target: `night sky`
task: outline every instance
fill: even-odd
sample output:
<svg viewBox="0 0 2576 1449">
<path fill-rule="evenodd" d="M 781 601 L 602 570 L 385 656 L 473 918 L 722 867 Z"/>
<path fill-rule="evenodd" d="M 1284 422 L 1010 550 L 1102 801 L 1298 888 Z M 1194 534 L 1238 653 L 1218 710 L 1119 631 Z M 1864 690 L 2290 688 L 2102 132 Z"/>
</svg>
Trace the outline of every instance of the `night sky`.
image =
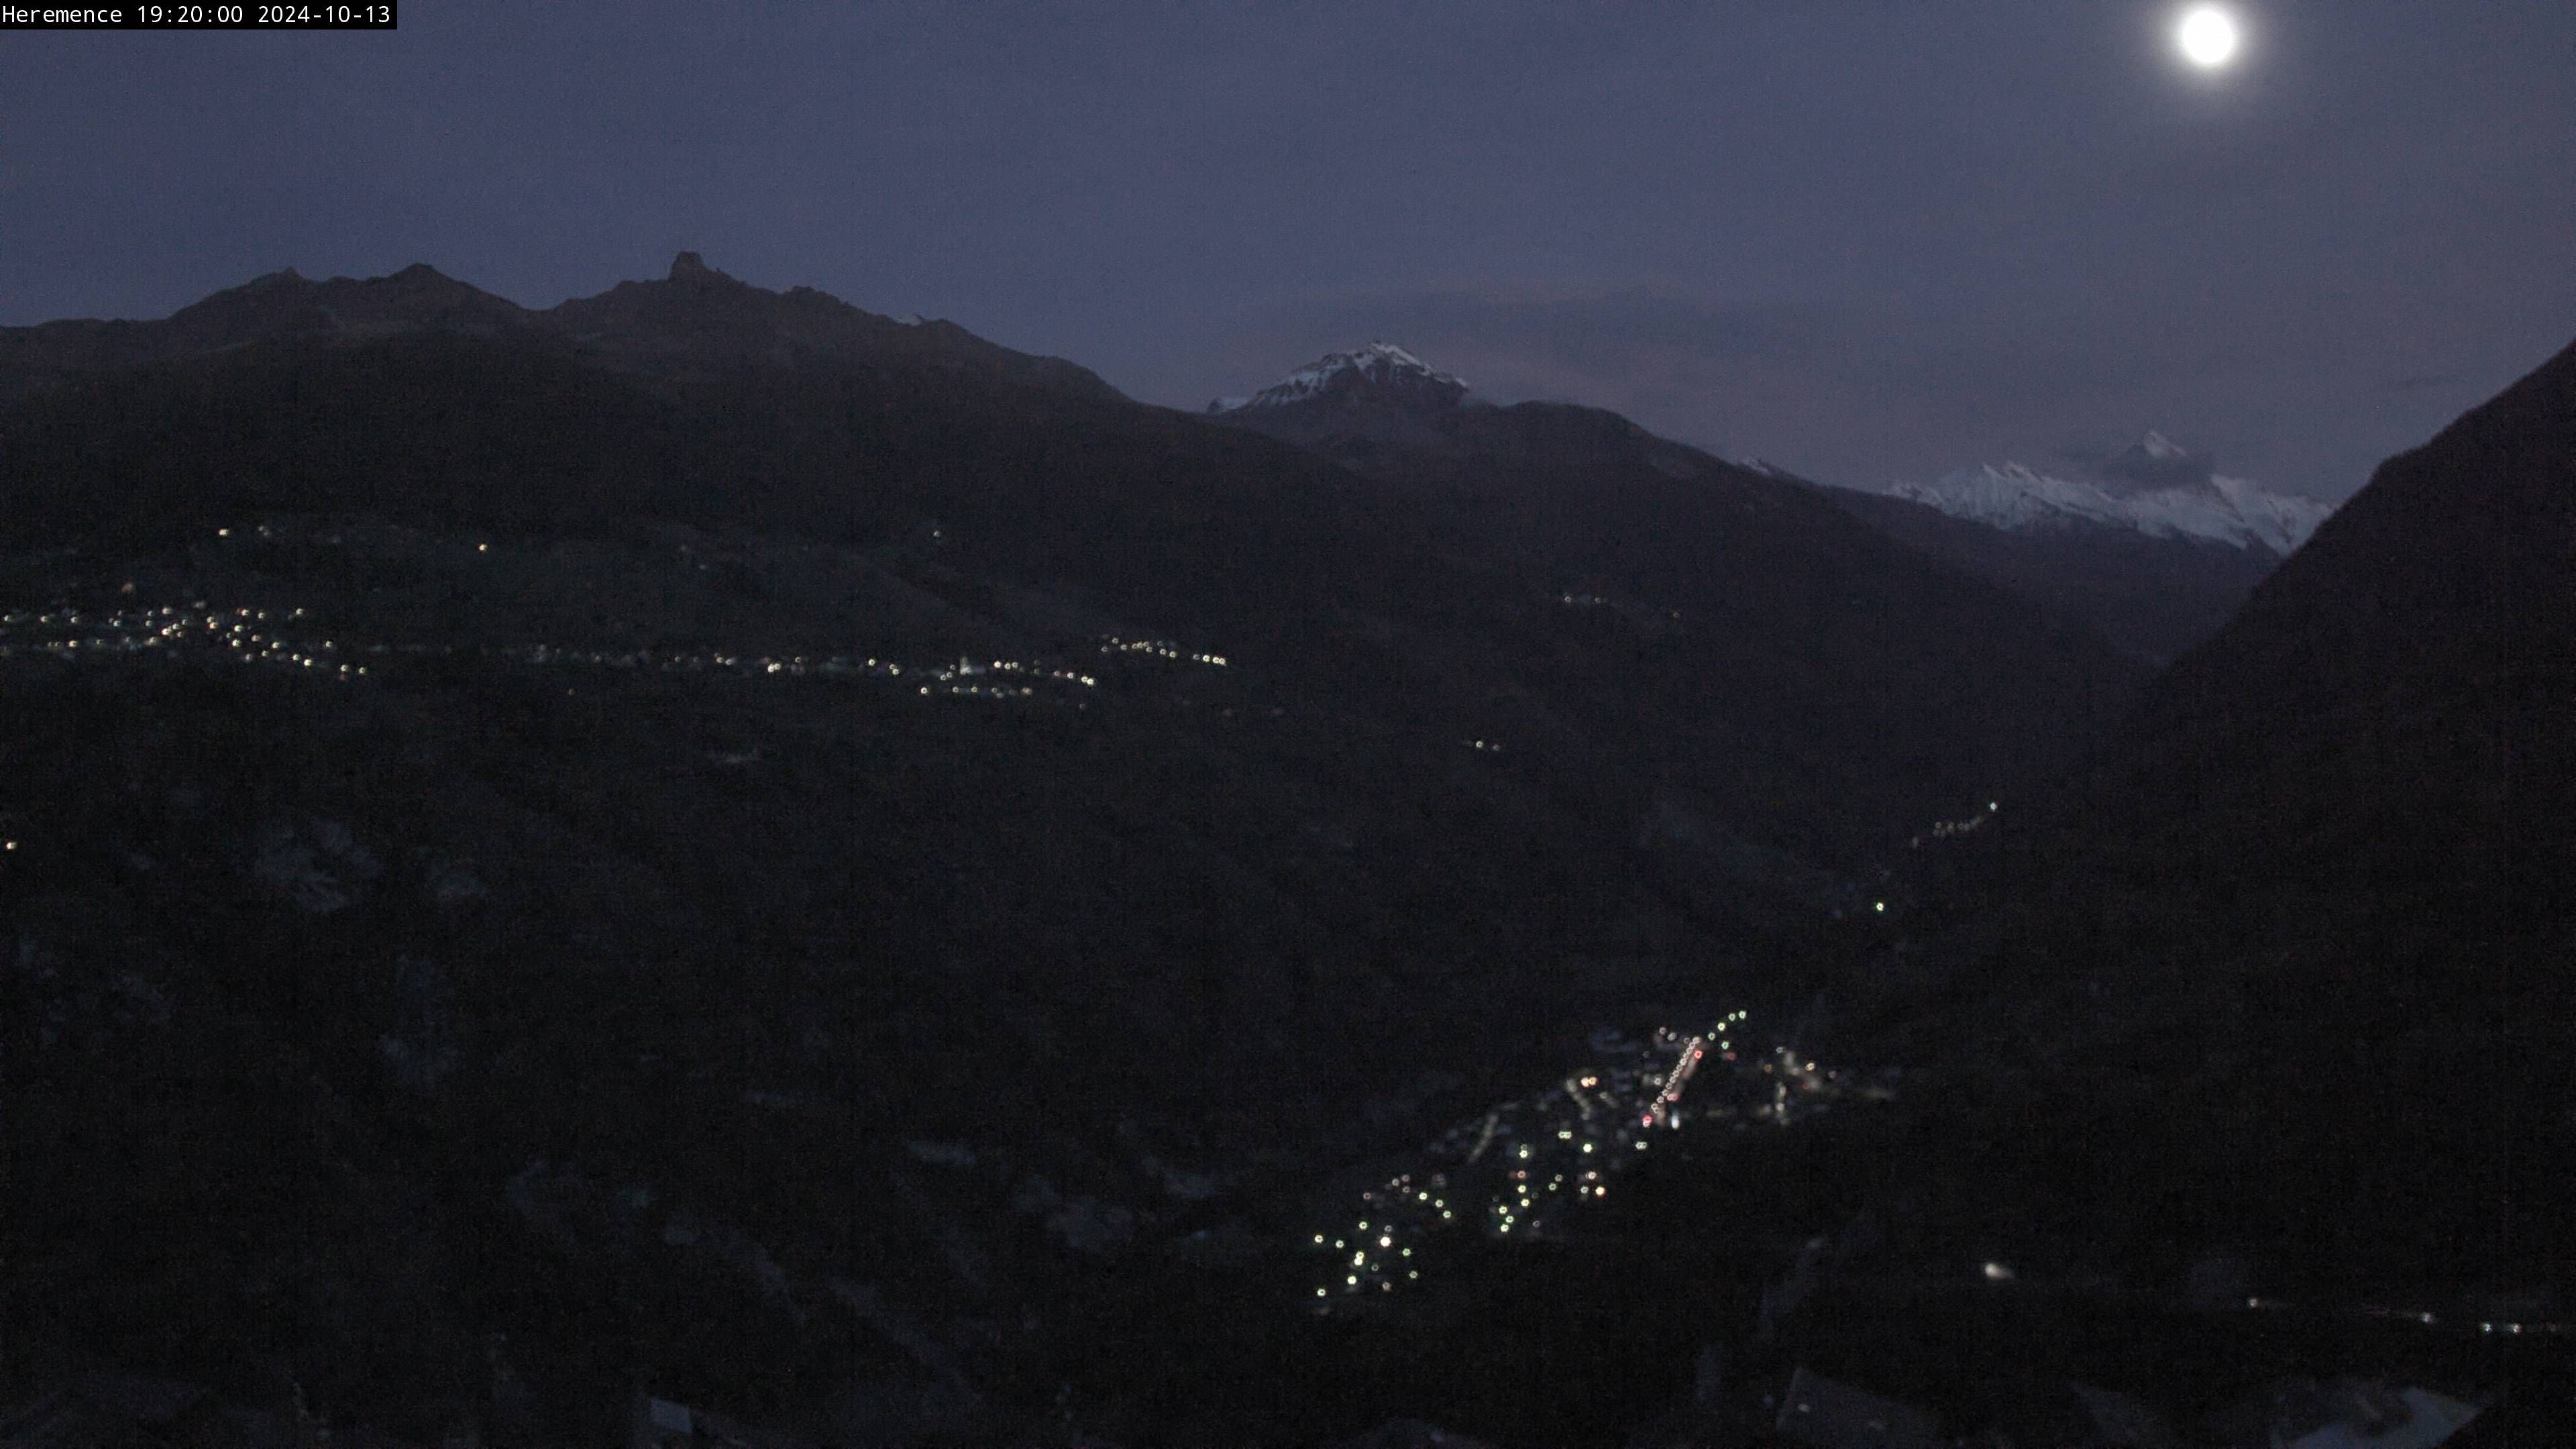
<svg viewBox="0 0 2576 1449">
<path fill-rule="evenodd" d="M 0 40 L 0 325 L 71 316 L 154 317 L 267 270 L 376 276 L 417 261 L 535 307 L 663 271 L 680 248 L 762 286 L 814 285 L 874 311 L 945 316 L 1006 345 L 1075 358 L 1139 398 L 1192 408 L 1373 336 L 1401 342 L 1499 400 L 1554 396 L 1616 407 L 1664 433 L 1840 482 L 1874 485 L 1989 460 L 2069 468 L 2155 427 L 2218 455 L 2222 470 L 2331 499 L 2576 336 L 2576 15 L 2568 0 L 2246 0 L 2242 54 L 2211 73 L 2182 62 L 2168 0 L 1809 0 L 983 4 L 517 3 L 405 0 L 400 32 L 374 35 L 14 34 Z"/>
</svg>

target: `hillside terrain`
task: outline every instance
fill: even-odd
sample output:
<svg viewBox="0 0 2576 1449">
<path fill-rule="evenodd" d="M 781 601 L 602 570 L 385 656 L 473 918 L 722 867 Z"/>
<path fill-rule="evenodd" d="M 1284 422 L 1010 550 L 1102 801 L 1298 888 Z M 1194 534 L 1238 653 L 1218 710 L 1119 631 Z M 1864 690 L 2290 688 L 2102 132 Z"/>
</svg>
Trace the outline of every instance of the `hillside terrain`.
<svg viewBox="0 0 2576 1449">
<path fill-rule="evenodd" d="M 247 1399 L 359 1406 L 424 1438 L 469 1419 L 511 1443 L 578 1431 L 635 1384 L 854 1443 L 985 1437 L 1054 1413 L 1151 1429 L 1135 1373 L 1076 1371 L 1103 1343 L 1159 1354 L 1165 1331 L 1117 1316 L 1178 1291 L 1288 1292 L 1306 1270 L 1278 1252 L 1344 1172 L 1564 1067 L 1592 1030 L 1803 997 L 1913 832 L 2076 758 L 2136 679 L 2101 641 L 1893 545 L 1819 500 L 1574 408 L 1483 413 L 1445 472 L 1373 477 L 1243 430 L 1124 401 L 1080 369 L 799 292 L 750 289 L 684 255 L 670 276 L 536 314 L 418 268 L 376 281 L 265 279 L 158 323 L 52 324 L 0 334 L 0 710 L 11 1177 L 0 1355 L 15 1390 L 99 1361 L 187 1377 Z"/>
<path fill-rule="evenodd" d="M 2569 894 L 2571 781 L 2549 764 L 2575 739 L 2576 351 L 2568 351 L 2377 473 L 2216 637 L 2162 675 L 2099 756 L 2057 788 L 2037 830 L 2012 840 L 1996 865 L 2015 904 L 1984 989 L 2070 1023 L 2069 1051 L 2121 1042 L 2202 1083 L 2177 1130 L 2198 1133 L 2287 1235 L 2398 1281 L 2567 1279 L 2561 1234 L 2576 1152 L 2568 1044 L 2576 1039 L 2576 915 Z"/>
<path fill-rule="evenodd" d="M 2576 1269 L 2565 1248 L 2576 1161 L 2576 902 L 2569 897 L 2569 779 L 2545 765 L 2576 741 L 2570 599 L 2576 597 L 2576 349 L 2568 350 L 2373 476 L 2216 636 L 2161 674 L 2099 752 L 1995 829 L 1944 852 L 1922 883 L 1940 903 L 1845 981 L 1844 1046 L 1923 1064 L 1910 1127 L 1924 1149 L 1895 1202 L 1926 1242 L 1985 1243 L 1996 1256 L 2129 1281 L 2149 1264 L 2175 1285 L 2194 1272 L 2312 1322 L 2274 1331 L 2308 1374 L 2398 1362 L 2513 1411 L 2471 1442 L 2516 1443 L 2568 1412 L 2567 1310 Z M 2526 1353 L 2495 1338 L 2545 1334 Z"/>
<path fill-rule="evenodd" d="M 2391 461 L 2211 639 L 2161 675 L 2099 750 L 2044 790 L 1925 833 L 1881 931 L 1855 938 L 1762 1069 L 1780 1094 L 1763 1127 L 1695 1131 L 1621 1179 L 1613 1203 L 1540 1253 L 1499 1255 L 1351 1331 L 1313 1370 L 1372 1413 L 1417 1412 L 1500 1443 L 1813 1443 L 1790 1419 L 1796 1402 L 1854 1406 L 1843 1427 L 1900 1424 L 1925 1443 L 2552 1443 L 2576 1410 L 2576 1264 L 2565 1251 L 2576 1186 L 2576 925 L 2566 773 L 2544 766 L 2571 747 L 2570 601 L 2576 589 L 2576 348 Z"/>
</svg>

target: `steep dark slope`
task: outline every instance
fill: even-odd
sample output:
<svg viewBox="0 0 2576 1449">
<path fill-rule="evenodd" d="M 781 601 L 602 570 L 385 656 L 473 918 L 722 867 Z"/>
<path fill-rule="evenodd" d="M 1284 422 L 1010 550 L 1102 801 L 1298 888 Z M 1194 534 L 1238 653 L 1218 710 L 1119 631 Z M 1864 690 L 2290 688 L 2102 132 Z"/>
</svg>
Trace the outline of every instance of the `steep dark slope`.
<svg viewBox="0 0 2576 1449">
<path fill-rule="evenodd" d="M 2315 1293 L 2447 1294 L 2478 1286 L 2568 1285 L 2567 1226 L 2575 1217 L 2576 917 L 2569 888 L 2576 782 L 2563 763 L 2576 741 L 2576 352 L 2571 350 L 2380 471 L 2214 638 L 2154 683 L 2141 709 L 2033 828 L 2012 832 L 1982 865 L 2006 902 L 1940 1028 L 1976 1043 L 1984 1072 L 2027 1073 L 2026 1132 L 2084 1146 L 2034 1170 L 2109 1237 L 2256 1243 Z M 2111 1186 L 2144 1175 L 2161 1185 L 2143 1199 Z"/>
<path fill-rule="evenodd" d="M 2269 1429 L 2228 1416 L 2298 1378 L 2410 1385 L 2483 1406 L 2464 1443 L 2559 1443 L 2576 1408 L 2568 1319 L 2576 1299 L 2576 902 L 2569 885 L 2576 706 L 2576 351 L 2568 352 L 2379 473 L 2217 636 L 2152 684 L 2140 710 L 2053 795 L 2015 803 L 1971 834 L 1925 841 L 1920 897 L 1821 999 L 1802 1039 L 1820 1061 L 1898 1063 L 1896 1098 L 1760 1140 L 1698 1141 L 1627 1184 L 1620 1228 L 1575 1245 L 1562 1265 L 1497 1268 L 1473 1310 L 1412 1320 L 1371 1348 L 1432 1359 L 1414 1378 L 1465 1385 L 1430 1412 L 1472 1431 L 1503 1433 L 1516 1375 L 1484 1366 L 1520 1353 L 1553 1383 L 1590 1378 L 1600 1404 L 1656 1398 L 1684 1407 L 1657 1443 L 1764 1442 L 1780 1385 L 1800 1366 L 1939 1413 L 1960 1442 L 2104 1443 L 2070 1408 L 2069 1380 L 2135 1395 L 2179 1431 L 2138 1442 L 2261 1443 L 2337 1434 L 2314 1414 Z M 1710 1340 L 1697 1383 L 1666 1319 L 1628 1306 L 1644 1282 Z M 1445 1355 L 1414 1345 L 1440 1334 L 1472 1342 Z M 1526 1325 L 1569 1318 L 1584 1325 L 1554 1337 Z"/>
<path fill-rule="evenodd" d="M 2553 360 L 2416 451 L 2395 458 L 2262 587 L 2228 628 L 2161 678 L 2085 782 L 2081 829 L 2115 858 L 2203 887 L 2247 877 L 2318 895 L 2365 931 L 2408 918 L 2439 926 L 2547 933 L 2566 922 L 2576 773 L 2557 767 L 2576 730 L 2576 350 Z"/>
</svg>

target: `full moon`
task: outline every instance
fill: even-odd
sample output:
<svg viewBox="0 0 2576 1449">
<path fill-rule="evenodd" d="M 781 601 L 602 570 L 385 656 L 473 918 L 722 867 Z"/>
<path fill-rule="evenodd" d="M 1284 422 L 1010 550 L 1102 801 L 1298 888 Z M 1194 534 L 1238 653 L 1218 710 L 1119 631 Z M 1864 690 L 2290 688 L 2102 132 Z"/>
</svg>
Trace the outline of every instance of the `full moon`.
<svg viewBox="0 0 2576 1449">
<path fill-rule="evenodd" d="M 2214 69 L 2227 63 L 2239 47 L 2239 33 L 2236 21 L 2226 10 L 2216 5 L 2196 5 L 2183 16 L 2175 38 L 2183 54 L 2192 64 L 2205 69 Z"/>
</svg>

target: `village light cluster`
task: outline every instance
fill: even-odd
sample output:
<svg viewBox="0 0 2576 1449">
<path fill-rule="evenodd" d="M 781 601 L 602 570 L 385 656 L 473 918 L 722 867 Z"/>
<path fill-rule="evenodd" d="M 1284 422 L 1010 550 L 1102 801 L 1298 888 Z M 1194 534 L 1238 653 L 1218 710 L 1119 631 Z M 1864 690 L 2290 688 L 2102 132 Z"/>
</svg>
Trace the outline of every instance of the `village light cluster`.
<svg viewBox="0 0 2576 1449">
<path fill-rule="evenodd" d="M 650 669 L 671 672 L 716 672 L 752 676 L 859 676 L 905 680 L 923 695 L 1003 699 L 1035 698 L 1040 686 L 1069 686 L 1086 690 L 1100 687 L 1096 674 L 1029 661 L 1006 659 L 979 660 L 964 656 L 939 664 L 912 664 L 871 656 L 747 656 L 712 650 L 670 652 L 570 650 L 539 644 L 500 651 L 507 657 L 534 664 L 581 664 L 620 669 Z M 1220 655 L 1184 653 L 1155 640 L 1152 647 L 1114 640 L 1103 652 L 1146 653 L 1157 657 L 1222 667 L 1228 662 Z"/>
<path fill-rule="evenodd" d="M 1839 1077 L 1782 1045 L 1750 1058 L 1735 1048 L 1749 1013 L 1736 1009 L 1708 1031 L 1693 1034 L 1660 1027 L 1639 1041 L 1607 1028 L 1592 1035 L 1594 1061 L 1543 1092 L 1505 1104 L 1454 1128 L 1426 1148 L 1419 1161 L 1362 1193 L 1356 1227 L 1311 1234 L 1311 1249 L 1328 1255 L 1329 1271 L 1314 1293 L 1321 1310 L 1357 1295 L 1382 1295 L 1419 1279 L 1432 1237 L 1469 1220 L 1498 1243 L 1545 1238 L 1569 1208 L 1607 1198 L 1608 1177 L 1639 1159 L 1655 1137 L 1694 1120 L 1744 1127 L 1790 1124 L 1837 1098 Z M 1696 1082 L 1705 1100 L 1686 1113 L 1682 1098 Z"/>
<path fill-rule="evenodd" d="M 1157 639 L 1133 640 L 1112 635 L 1103 637 L 1099 652 L 1113 654 L 1141 654 L 1175 661 L 1195 663 L 1220 668 L 1229 665 L 1226 657 L 1212 653 L 1183 651 L 1172 641 Z"/>
<path fill-rule="evenodd" d="M 1918 835 L 1911 838 L 1908 847 L 1919 849 L 1926 839 L 1949 839 L 1975 831 L 1993 819 L 2000 811 L 1999 801 L 1989 801 L 1984 809 L 1961 819 L 1936 822 L 1928 835 Z"/>
<path fill-rule="evenodd" d="M 238 661 L 321 671 L 333 678 L 355 678 L 371 672 L 365 664 L 346 662 L 350 654 L 454 654 L 454 647 L 376 644 L 363 646 L 333 638 L 297 642 L 268 631 L 268 626 L 303 620 L 307 610 L 210 609 L 202 603 L 98 612 L 70 609 L 0 613 L 0 658 L 39 654 L 63 659 L 219 648 Z M 747 655 L 715 650 L 679 651 L 574 649 L 539 643 L 496 648 L 491 654 L 516 663 L 548 667 L 581 666 L 634 671 L 729 674 L 746 677 L 858 676 L 919 681 L 918 693 L 1011 700 L 1035 697 L 1039 685 L 1095 689 L 1100 681 L 1090 673 L 1016 660 L 977 661 L 961 657 L 953 663 L 914 665 L 869 656 Z"/>
<path fill-rule="evenodd" d="M 337 639 L 294 641 L 269 631 L 268 626 L 302 620 L 305 610 L 276 611 L 248 608 L 210 610 L 200 601 L 191 604 L 95 612 L 69 608 L 0 613 L 0 658 L 41 655 L 73 660 L 100 655 L 221 651 L 238 661 L 306 670 L 337 679 L 367 674 L 366 666 L 344 661 L 348 652 Z"/>
<path fill-rule="evenodd" d="M 1000 700 L 1030 700 L 1053 688 L 1097 689 L 1100 680 L 1091 673 L 1020 660 L 978 660 L 962 656 L 952 664 L 913 664 L 856 655 L 804 656 L 741 655 L 720 650 L 675 651 L 578 649 L 531 643 L 493 651 L 517 662 L 551 666 L 574 665 L 631 670 L 783 676 L 860 676 L 903 679 L 917 694 Z M 466 543 L 382 523 L 306 524 L 283 521 L 215 528 L 217 539 L 236 543 L 255 534 L 261 540 L 414 553 L 425 548 L 466 549 Z M 1171 640 L 1100 636 L 1099 651 L 1222 668 L 1230 661 L 1220 653 L 1186 650 Z M 377 645 L 366 653 L 455 654 L 453 647 Z M 678 552 L 704 570 L 712 567 L 691 544 L 681 543 Z M 471 554 L 488 558 L 494 553 L 490 541 L 474 541 Z M 57 653 L 72 654 L 83 646 L 74 641 L 53 641 Z M 352 675 L 366 672 L 362 666 L 345 671 Z"/>
<path fill-rule="evenodd" d="M 115 654 L 202 654 L 217 650 L 236 660 L 312 671 L 336 679 L 353 679 L 372 672 L 351 655 L 455 655 L 457 646 L 364 644 L 336 639 L 289 638 L 277 630 L 306 618 L 306 609 L 210 608 L 201 600 L 186 604 L 99 611 L 68 607 L 0 613 L 0 658 L 44 656 L 72 660 Z M 1096 674 L 1027 660 L 958 658 L 952 663 L 915 664 L 861 655 L 751 655 L 719 650 L 583 649 L 536 642 L 480 651 L 526 665 L 762 677 L 868 677 L 903 681 L 921 695 L 1000 700 L 1035 700 L 1044 691 L 1088 691 L 1101 685 Z M 1183 650 L 1165 640 L 1126 640 L 1110 635 L 1101 650 L 1225 668 L 1225 656 Z M 279 530 L 263 523 L 255 529 L 261 538 L 280 537 Z M 217 536 L 230 539 L 237 529 L 217 529 Z M 327 541 L 339 545 L 344 537 L 334 532 Z"/>
<path fill-rule="evenodd" d="M 545 666 L 575 665 L 634 671 L 728 674 L 743 677 L 865 677 L 919 681 L 918 694 L 1003 699 L 1034 698 L 1039 684 L 1097 688 L 1097 678 L 1082 672 L 1011 660 L 976 661 L 962 656 L 952 663 L 912 664 L 870 656 L 844 655 L 744 655 L 724 651 L 582 650 L 537 644 L 503 648 L 498 655 L 520 663 Z M 1034 681 L 1029 684 L 1006 683 L 991 676 L 1014 677 Z"/>
<path fill-rule="evenodd" d="M 2375 1305 L 2364 1305 L 2351 1311 L 2370 1318 L 2399 1321 L 2459 1332 L 2473 1331 L 2482 1334 L 2576 1336 L 2576 1323 L 2544 1321 L 2516 1321 L 2504 1319 L 2478 1319 L 2461 1316 L 2441 1317 L 2430 1311 Z M 2245 1303 L 2248 1308 L 2282 1310 L 2294 1306 L 2279 1299 L 2248 1298 Z"/>
</svg>

